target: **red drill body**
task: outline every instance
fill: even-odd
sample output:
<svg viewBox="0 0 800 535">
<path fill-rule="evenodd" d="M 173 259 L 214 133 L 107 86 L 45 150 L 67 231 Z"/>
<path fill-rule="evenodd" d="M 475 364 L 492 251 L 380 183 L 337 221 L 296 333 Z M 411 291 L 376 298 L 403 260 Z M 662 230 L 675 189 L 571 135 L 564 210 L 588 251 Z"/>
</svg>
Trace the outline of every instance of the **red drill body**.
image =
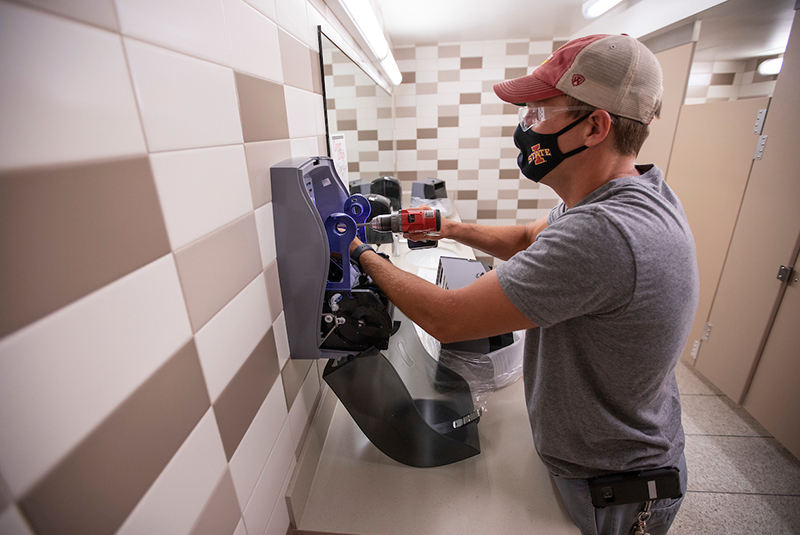
<svg viewBox="0 0 800 535">
<path fill-rule="evenodd" d="M 430 234 L 435 233 L 441 230 L 441 215 L 439 210 L 416 208 L 405 209 L 389 214 L 377 216 L 368 223 L 375 231 L 390 231 L 396 233 L 423 233 Z"/>
</svg>

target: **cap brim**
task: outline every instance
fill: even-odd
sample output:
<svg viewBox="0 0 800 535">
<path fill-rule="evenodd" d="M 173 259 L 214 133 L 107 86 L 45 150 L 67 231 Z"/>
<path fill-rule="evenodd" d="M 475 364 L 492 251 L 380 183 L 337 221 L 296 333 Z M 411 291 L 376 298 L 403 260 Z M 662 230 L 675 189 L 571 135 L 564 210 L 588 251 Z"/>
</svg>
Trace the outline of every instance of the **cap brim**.
<svg viewBox="0 0 800 535">
<path fill-rule="evenodd" d="M 499 83 L 493 86 L 494 93 L 502 100 L 511 103 L 525 103 L 539 101 L 565 94 L 561 91 L 537 78 L 535 72 L 532 74 Z"/>
</svg>

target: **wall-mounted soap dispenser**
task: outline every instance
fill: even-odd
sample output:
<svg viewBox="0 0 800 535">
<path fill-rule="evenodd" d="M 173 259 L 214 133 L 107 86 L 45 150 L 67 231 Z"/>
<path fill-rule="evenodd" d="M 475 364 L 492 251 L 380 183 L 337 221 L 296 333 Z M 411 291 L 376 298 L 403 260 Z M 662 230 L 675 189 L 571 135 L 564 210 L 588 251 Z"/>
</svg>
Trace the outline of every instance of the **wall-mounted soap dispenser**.
<svg viewBox="0 0 800 535">
<path fill-rule="evenodd" d="M 370 214 L 369 201 L 362 195 L 349 195 L 329 157 L 287 159 L 271 168 L 272 196 L 278 265 L 291 358 L 329 358 L 323 377 L 370 441 L 391 458 L 410 466 L 429 467 L 452 463 L 478 454 L 480 450 L 477 424 L 480 414 L 474 407 L 468 383 L 457 374 L 440 367 L 422 346 L 412 322 L 390 303 L 383 293 L 349 256 L 349 246 Z"/>
</svg>

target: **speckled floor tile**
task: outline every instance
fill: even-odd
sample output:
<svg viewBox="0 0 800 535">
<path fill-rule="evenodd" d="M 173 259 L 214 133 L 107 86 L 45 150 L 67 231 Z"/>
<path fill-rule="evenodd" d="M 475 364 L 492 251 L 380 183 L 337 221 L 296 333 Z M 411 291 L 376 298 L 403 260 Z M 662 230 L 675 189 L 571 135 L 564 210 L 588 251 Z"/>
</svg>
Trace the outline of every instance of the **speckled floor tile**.
<svg viewBox="0 0 800 535">
<path fill-rule="evenodd" d="M 693 395 L 681 395 L 683 425 L 685 434 L 716 435 L 756 436 L 768 437 L 773 436 L 745 410 L 731 401 L 725 396 Z"/>
<path fill-rule="evenodd" d="M 688 490 L 695 491 L 800 495 L 800 462 L 773 438 L 708 436 L 690 435 L 686 437 L 686 455 L 689 475 Z"/>
<path fill-rule="evenodd" d="M 705 493 L 688 492 L 668 535 L 715 535 L 796 534 L 800 533 L 800 496 L 781 496 Z"/>
<path fill-rule="evenodd" d="M 692 367 L 680 360 L 675 369 L 676 378 L 680 394 L 682 395 L 722 395 L 722 392 Z"/>
</svg>

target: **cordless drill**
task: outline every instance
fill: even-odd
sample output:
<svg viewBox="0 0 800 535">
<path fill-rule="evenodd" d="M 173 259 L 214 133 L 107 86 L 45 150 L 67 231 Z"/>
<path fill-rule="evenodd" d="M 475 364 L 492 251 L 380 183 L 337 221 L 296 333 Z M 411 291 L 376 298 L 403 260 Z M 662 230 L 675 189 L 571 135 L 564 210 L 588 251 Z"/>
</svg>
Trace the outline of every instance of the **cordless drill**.
<svg viewBox="0 0 800 535">
<path fill-rule="evenodd" d="M 358 225 L 363 226 L 370 225 L 373 230 L 380 231 L 390 231 L 396 233 L 418 233 L 435 234 L 441 230 L 441 215 L 439 210 L 416 208 L 398 210 L 390 214 L 376 216 L 369 222 Z"/>
</svg>

